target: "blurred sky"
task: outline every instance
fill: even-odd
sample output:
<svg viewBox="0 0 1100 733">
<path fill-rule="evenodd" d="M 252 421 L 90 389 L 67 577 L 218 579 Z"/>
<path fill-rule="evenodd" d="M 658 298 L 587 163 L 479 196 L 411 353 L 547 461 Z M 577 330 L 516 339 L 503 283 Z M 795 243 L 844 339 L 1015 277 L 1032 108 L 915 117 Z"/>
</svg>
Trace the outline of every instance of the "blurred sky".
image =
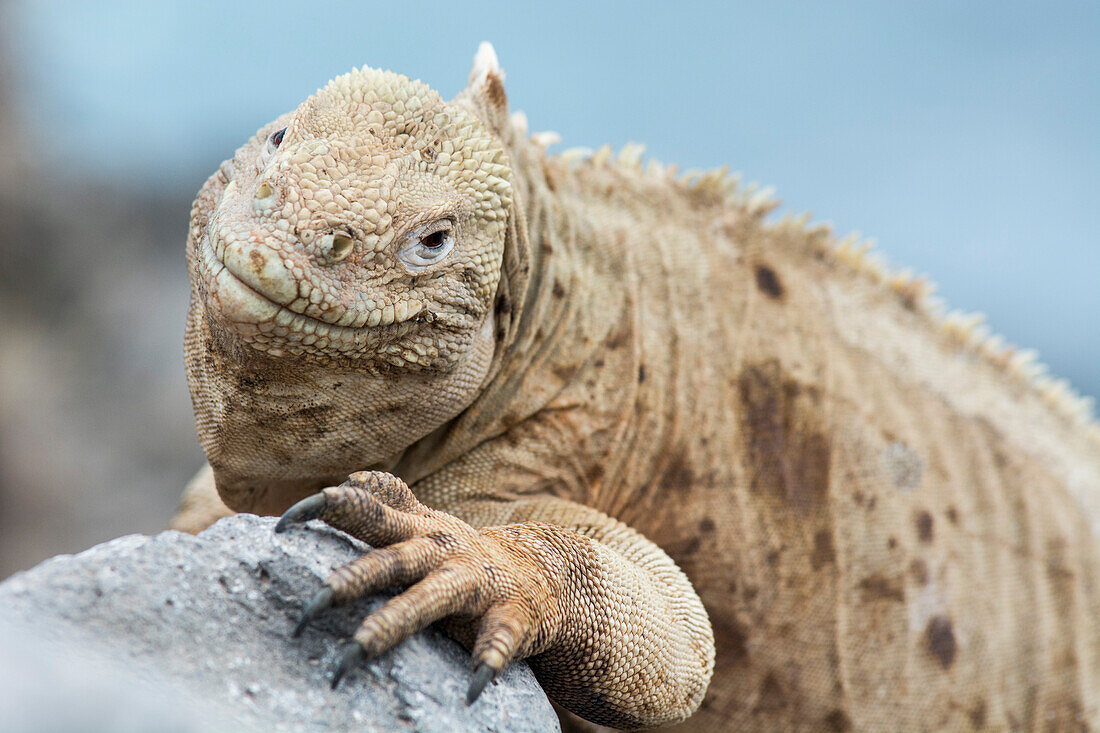
<svg viewBox="0 0 1100 733">
<path fill-rule="evenodd" d="M 787 210 L 810 210 L 842 232 L 856 229 L 876 239 L 891 262 L 931 274 L 951 306 L 988 312 L 992 326 L 1013 342 L 1037 348 L 1054 371 L 1088 394 L 1100 395 L 1100 216 L 1100 4 L 1048 2 L 644 3 L 557 2 L 551 5 L 518 3 L 148 2 L 43 2 L 9 2 L 0 18 L 38 151 L 59 174 L 72 165 L 143 187 L 191 191 L 261 124 L 292 107 L 329 78 L 359 64 L 386 67 L 423 79 L 449 98 L 463 86 L 478 41 L 492 40 L 506 72 L 511 107 L 526 110 L 533 130 L 556 129 L 568 146 L 645 141 L 650 155 L 685 168 L 728 164 L 751 180 L 776 185 Z"/>
</svg>

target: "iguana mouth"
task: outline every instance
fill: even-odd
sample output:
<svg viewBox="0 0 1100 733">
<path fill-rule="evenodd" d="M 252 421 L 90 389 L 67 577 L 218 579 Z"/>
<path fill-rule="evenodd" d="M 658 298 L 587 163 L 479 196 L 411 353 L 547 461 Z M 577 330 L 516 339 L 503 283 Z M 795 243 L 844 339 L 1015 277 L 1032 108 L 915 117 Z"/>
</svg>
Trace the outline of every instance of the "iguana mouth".
<svg viewBox="0 0 1100 733">
<path fill-rule="evenodd" d="M 311 306 L 309 299 L 297 296 L 297 281 L 272 249 L 253 243 L 244 247 L 229 245 L 209 237 L 202 241 L 199 275 L 204 284 L 209 313 L 217 320 L 232 328 L 263 351 L 279 356 L 284 350 L 293 352 L 328 348 L 346 352 L 357 352 L 372 344 L 377 344 L 384 332 L 387 341 L 403 336 L 412 328 L 410 322 L 424 311 L 423 301 L 415 300 L 353 311 L 342 308 L 318 312 L 326 319 L 299 312 Z"/>
</svg>

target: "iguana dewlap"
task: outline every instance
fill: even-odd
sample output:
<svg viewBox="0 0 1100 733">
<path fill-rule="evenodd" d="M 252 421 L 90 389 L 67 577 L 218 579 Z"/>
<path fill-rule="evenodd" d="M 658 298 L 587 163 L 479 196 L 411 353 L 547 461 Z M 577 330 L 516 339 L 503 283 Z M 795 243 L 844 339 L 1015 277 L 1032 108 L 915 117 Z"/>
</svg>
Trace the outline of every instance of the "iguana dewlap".
<svg viewBox="0 0 1100 733">
<path fill-rule="evenodd" d="M 672 723 L 712 730 L 1059 729 L 1100 725 L 1100 586 L 1096 534 L 1100 509 L 1100 438 L 1058 383 L 1027 378 L 1027 357 L 984 339 L 960 318 L 938 321 L 922 282 L 886 275 L 859 251 L 798 219 L 765 224 L 768 196 L 739 193 L 721 173 L 678 179 L 656 164 L 640 167 L 641 148 L 554 157 L 507 110 L 502 74 L 488 45 L 479 50 L 468 87 L 451 102 L 404 76 L 364 68 L 335 79 L 295 110 L 264 127 L 208 180 L 195 201 L 187 250 L 192 289 L 185 357 L 200 439 L 212 470 L 197 477 L 176 526 L 198 528 L 228 510 L 212 501 L 211 486 L 230 510 L 286 515 L 280 527 L 315 516 L 380 548 L 334 573 L 304 614 L 303 625 L 327 607 L 389 586 L 408 588 L 363 622 L 336 675 L 436 620 L 473 652 L 472 695 L 511 660 L 527 658 L 551 699 L 585 719 L 620 728 Z"/>
</svg>

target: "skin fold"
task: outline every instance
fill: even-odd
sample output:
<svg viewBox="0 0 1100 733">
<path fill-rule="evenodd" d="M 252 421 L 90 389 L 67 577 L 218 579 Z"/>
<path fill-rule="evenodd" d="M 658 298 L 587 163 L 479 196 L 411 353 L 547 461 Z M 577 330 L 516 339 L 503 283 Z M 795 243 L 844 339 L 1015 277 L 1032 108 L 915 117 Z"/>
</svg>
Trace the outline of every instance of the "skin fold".
<svg viewBox="0 0 1100 733">
<path fill-rule="evenodd" d="M 510 116 L 496 55 L 483 44 L 465 90 L 448 103 L 419 81 L 367 68 L 344 75 L 259 132 L 208 180 L 194 203 L 187 252 L 192 291 L 185 352 L 198 433 L 209 464 L 190 485 L 173 526 L 193 532 L 234 511 L 285 514 L 279 531 L 315 516 L 379 548 L 335 571 L 306 611 L 300 629 L 330 606 L 391 586 L 408 588 L 362 622 L 336 675 L 436 620 L 471 651 L 475 668 L 470 698 L 513 659 L 527 659 L 552 701 L 588 722 L 626 729 L 684 722 L 692 730 L 999 729 L 1096 725 L 1100 651 L 1094 506 L 1100 487 L 1100 445 L 1094 427 L 1050 405 L 1051 397 L 966 340 L 966 330 L 936 321 L 920 282 L 889 279 L 824 229 L 793 220 L 763 221 L 774 201 L 736 188 L 722 173 L 680 180 L 630 146 L 619 156 L 549 156 L 520 116 Z"/>
</svg>

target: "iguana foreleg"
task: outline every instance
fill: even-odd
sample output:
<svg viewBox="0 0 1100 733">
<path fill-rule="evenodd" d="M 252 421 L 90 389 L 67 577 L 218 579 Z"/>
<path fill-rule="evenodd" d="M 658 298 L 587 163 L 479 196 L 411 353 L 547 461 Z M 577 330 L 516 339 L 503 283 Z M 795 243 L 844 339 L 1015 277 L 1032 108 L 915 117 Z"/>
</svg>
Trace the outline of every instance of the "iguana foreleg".
<svg viewBox="0 0 1100 733">
<path fill-rule="evenodd" d="M 675 722 L 695 711 L 705 691 L 714 662 L 713 636 L 705 611 L 685 576 L 664 552 L 630 528 L 593 509 L 552 497 L 534 497 L 512 502 L 479 501 L 471 510 L 488 523 L 479 529 L 453 515 L 422 505 L 400 478 L 382 472 L 360 472 L 340 486 L 326 490 L 293 506 L 280 521 L 277 531 L 314 517 L 380 548 L 336 570 L 304 614 L 303 624 L 332 603 L 343 603 L 394 585 L 411 586 L 363 620 L 333 682 L 361 657 L 378 655 L 434 621 L 451 616 L 447 631 L 472 651 L 476 669 L 469 700 L 513 659 L 527 658 L 550 698 L 572 711 L 599 724 L 631 728 Z"/>
</svg>

